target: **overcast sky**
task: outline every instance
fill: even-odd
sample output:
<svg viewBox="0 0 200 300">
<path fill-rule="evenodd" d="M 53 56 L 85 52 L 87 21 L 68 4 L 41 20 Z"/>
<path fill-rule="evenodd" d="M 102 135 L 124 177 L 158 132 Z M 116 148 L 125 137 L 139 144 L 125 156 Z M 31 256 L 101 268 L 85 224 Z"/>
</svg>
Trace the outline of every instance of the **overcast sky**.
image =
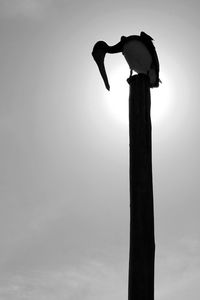
<svg viewBox="0 0 200 300">
<path fill-rule="evenodd" d="M 152 91 L 153 157 L 154 195 L 156 242 L 156 273 L 155 292 L 157 300 L 198 300 L 200 293 L 200 204 L 199 155 L 200 151 L 199 118 L 200 105 L 199 92 L 200 49 L 199 34 L 200 22 L 199 15 L 200 5 L 198 1 L 155 1 L 55 0 L 0 0 L 0 114 L 1 152 L 0 219 L 0 300 L 127 300 L 129 231 L 129 183 L 128 124 L 120 119 L 121 115 L 116 116 L 115 105 L 111 105 L 114 96 L 125 88 L 126 92 L 120 94 L 127 106 L 128 85 L 126 81 L 130 71 L 123 75 L 118 66 L 127 65 L 121 54 L 111 55 L 106 58 L 107 71 L 111 86 L 111 93 L 106 90 L 91 55 L 92 48 L 96 41 L 105 40 L 109 44 L 117 43 L 122 35 L 140 34 L 142 30 L 153 37 L 160 61 L 160 77 L 163 82 L 160 88 Z M 118 76 L 119 84 L 115 84 L 114 76 Z"/>
</svg>

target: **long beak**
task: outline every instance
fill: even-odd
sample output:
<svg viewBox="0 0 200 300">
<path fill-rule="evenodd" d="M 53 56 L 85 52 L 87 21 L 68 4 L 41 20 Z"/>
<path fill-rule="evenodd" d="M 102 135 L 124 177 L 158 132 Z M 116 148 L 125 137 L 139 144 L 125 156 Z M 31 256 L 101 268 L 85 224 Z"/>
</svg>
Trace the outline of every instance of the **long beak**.
<svg viewBox="0 0 200 300">
<path fill-rule="evenodd" d="M 103 80 L 105 85 L 108 91 L 109 89 L 110 91 L 110 86 L 108 80 L 108 79 L 105 68 L 104 62 L 105 54 L 106 54 L 104 50 L 98 49 L 98 51 L 94 51 L 92 54 L 94 59 L 97 64 L 98 67 Z"/>
</svg>

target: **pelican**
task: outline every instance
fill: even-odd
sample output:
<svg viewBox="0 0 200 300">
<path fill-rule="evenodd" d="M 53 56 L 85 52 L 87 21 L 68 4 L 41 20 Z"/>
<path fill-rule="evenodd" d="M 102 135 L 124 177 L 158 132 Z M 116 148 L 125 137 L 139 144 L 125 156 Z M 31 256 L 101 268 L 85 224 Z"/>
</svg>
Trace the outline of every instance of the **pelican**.
<svg viewBox="0 0 200 300">
<path fill-rule="evenodd" d="M 151 88 L 158 87 L 160 82 L 159 75 L 159 62 L 157 54 L 155 48 L 153 44 L 153 38 L 144 32 L 142 31 L 140 35 L 122 36 L 120 42 L 110 47 L 106 42 L 102 41 L 98 41 L 94 46 L 92 53 L 93 58 L 97 64 L 107 90 L 110 90 L 110 87 L 104 64 L 104 60 L 106 53 L 112 54 L 122 52 L 129 66 L 130 70 L 130 77 L 132 74 L 132 72 L 147 74 L 149 76 L 150 86 Z"/>
</svg>

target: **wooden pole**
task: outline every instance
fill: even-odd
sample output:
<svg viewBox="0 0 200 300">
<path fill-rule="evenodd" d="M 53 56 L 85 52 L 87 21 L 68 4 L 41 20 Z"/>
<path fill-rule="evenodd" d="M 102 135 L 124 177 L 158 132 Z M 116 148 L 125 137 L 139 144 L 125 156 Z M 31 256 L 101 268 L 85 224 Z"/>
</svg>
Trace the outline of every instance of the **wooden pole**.
<svg viewBox="0 0 200 300">
<path fill-rule="evenodd" d="M 153 195 L 152 172 L 151 131 L 150 107 L 151 103 L 149 80 L 148 76 L 144 74 L 138 74 L 131 77 L 127 80 L 130 86 L 129 103 L 129 127 L 130 149 L 130 242 L 129 265 L 129 273 L 128 300 L 154 300 L 154 265 L 155 249 L 154 226 Z"/>
</svg>

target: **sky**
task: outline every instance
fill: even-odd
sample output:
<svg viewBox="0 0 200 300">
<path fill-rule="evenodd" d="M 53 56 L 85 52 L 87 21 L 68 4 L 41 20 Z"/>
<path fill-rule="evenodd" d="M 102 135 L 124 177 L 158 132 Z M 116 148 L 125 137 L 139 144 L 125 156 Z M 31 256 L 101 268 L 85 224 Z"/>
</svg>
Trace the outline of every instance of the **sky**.
<svg viewBox="0 0 200 300">
<path fill-rule="evenodd" d="M 143 30 L 153 37 L 160 62 L 160 76 L 162 83 L 159 88 L 151 91 L 152 111 L 153 175 L 156 248 L 155 275 L 155 300 L 197 300 L 200 293 L 200 229 L 199 153 L 200 147 L 199 122 L 199 89 L 200 52 L 199 31 L 200 25 L 199 12 L 200 6 L 199 1 L 153 1 L 42 0 L 0 0 L 0 132 L 1 136 L 0 159 L 0 300 L 116 300 L 127 299 L 129 234 L 129 161 L 127 108 L 129 87 L 126 80 L 130 74 L 122 54 L 107 55 L 105 63 L 111 87 L 110 93 L 106 90 L 91 54 L 94 44 L 99 40 L 104 40 L 111 45 L 117 43 L 122 35 L 140 34 Z"/>
</svg>

